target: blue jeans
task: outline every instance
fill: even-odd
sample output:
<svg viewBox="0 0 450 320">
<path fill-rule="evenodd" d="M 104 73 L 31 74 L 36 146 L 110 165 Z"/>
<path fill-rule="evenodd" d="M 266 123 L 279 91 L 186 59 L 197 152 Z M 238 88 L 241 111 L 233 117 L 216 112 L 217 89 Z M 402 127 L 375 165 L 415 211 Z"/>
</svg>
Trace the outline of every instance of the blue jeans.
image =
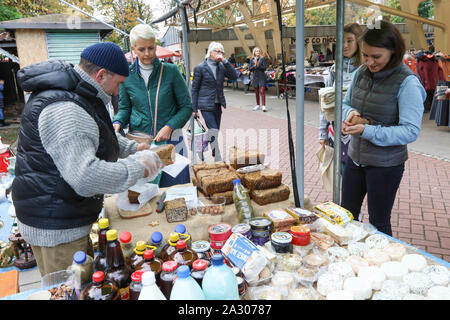
<svg viewBox="0 0 450 320">
<path fill-rule="evenodd" d="M 400 165 L 391 167 L 374 167 L 372 166 L 362 167 L 355 165 L 350 157 L 348 157 L 343 176 L 342 187 L 342 195 L 341 206 L 345 208 L 351 212 L 356 220 L 358 219 L 362 204 L 367 193 L 367 201 L 369 216 L 369 222 L 373 225 L 380 231 L 388 235 L 392 236 L 392 231 L 390 222 L 392 209 L 395 199 L 404 171 L 404 163 Z"/>
<path fill-rule="evenodd" d="M 212 155 L 215 159 L 215 161 L 220 161 L 222 160 L 218 143 L 218 134 L 220 127 L 222 112 L 221 106 L 217 105 L 216 111 L 209 111 L 201 110 L 202 116 L 208 129 L 208 138 L 212 151 Z"/>
</svg>

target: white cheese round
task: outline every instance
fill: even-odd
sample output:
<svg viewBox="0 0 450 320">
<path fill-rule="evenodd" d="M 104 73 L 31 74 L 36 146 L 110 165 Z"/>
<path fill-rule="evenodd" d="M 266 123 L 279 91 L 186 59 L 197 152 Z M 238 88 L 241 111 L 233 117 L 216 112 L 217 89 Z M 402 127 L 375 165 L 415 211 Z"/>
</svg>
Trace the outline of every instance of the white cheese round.
<svg viewBox="0 0 450 320">
<path fill-rule="evenodd" d="M 416 294 L 410 294 L 412 293 L 405 295 L 403 298 L 403 300 L 424 300 L 425 298 L 425 296 Z"/>
<path fill-rule="evenodd" d="M 419 254 L 407 254 L 402 258 L 401 262 L 407 267 L 410 272 L 419 272 L 423 270 L 427 265 L 426 259 L 421 255 Z"/>
<path fill-rule="evenodd" d="M 397 261 L 388 261 L 390 262 L 386 262 L 381 265 L 381 269 L 386 275 L 387 279 L 392 280 L 403 281 L 403 277 L 408 273 L 408 268 L 403 264 Z"/>
<path fill-rule="evenodd" d="M 401 261 L 402 257 L 407 253 L 406 248 L 403 244 L 397 243 L 394 242 L 389 244 L 385 247 L 383 249 L 384 252 L 387 253 L 392 261 Z"/>
<path fill-rule="evenodd" d="M 350 255 L 358 256 L 362 257 L 367 250 L 369 249 L 368 245 L 364 242 L 356 242 L 348 245 L 348 248 L 347 248 Z"/>
<path fill-rule="evenodd" d="M 338 290 L 330 292 L 326 297 L 326 300 L 354 300 L 353 295 L 354 294 L 350 291 L 344 290 Z"/>
<path fill-rule="evenodd" d="M 399 300 L 399 299 L 395 294 L 391 292 L 378 291 L 374 293 L 372 297 L 372 300 Z"/>
<path fill-rule="evenodd" d="M 404 276 L 403 279 L 404 283 L 408 285 L 411 293 L 420 294 L 420 295 L 424 295 L 427 293 L 428 289 L 432 287 L 433 286 L 433 282 L 429 276 L 429 275 L 419 272 L 411 272 Z"/>
<path fill-rule="evenodd" d="M 396 298 L 395 299 L 395 300 L 399 300 L 403 299 L 403 297 L 409 293 L 410 293 L 410 289 L 408 285 L 405 283 L 394 280 L 385 280 L 382 286 L 381 291 L 387 294 L 389 294 Z"/>
<path fill-rule="evenodd" d="M 437 300 L 450 300 L 450 288 L 443 286 L 434 286 L 429 289 L 427 293 L 427 297 L 428 299 Z"/>
<path fill-rule="evenodd" d="M 372 288 L 374 290 L 381 290 L 383 283 L 386 279 L 386 275 L 385 274 L 381 269 L 375 266 L 369 266 L 367 267 L 359 268 L 358 277 L 366 279 L 371 282 Z"/>
<path fill-rule="evenodd" d="M 343 289 L 343 281 L 341 277 L 338 275 L 327 272 L 319 276 L 317 283 L 317 291 L 322 295 L 326 297 L 330 292 Z"/>
<path fill-rule="evenodd" d="M 327 250 L 328 256 L 330 263 L 335 262 L 337 262 L 345 260 L 349 255 L 349 254 L 348 250 L 342 247 L 336 246 L 335 247 L 331 247 Z"/>
<path fill-rule="evenodd" d="M 336 263 L 331 263 L 328 267 L 328 272 L 333 274 L 337 274 L 338 275 L 344 280 L 351 277 L 354 277 L 355 275 L 351 265 L 346 262 L 334 262 Z"/>
<path fill-rule="evenodd" d="M 372 295 L 372 286 L 370 281 L 366 279 L 357 277 L 350 277 L 352 278 L 347 278 L 344 282 L 344 287 L 343 285 L 344 290 L 352 292 L 353 296 L 355 300 L 364 300 L 369 299 Z"/>
<path fill-rule="evenodd" d="M 365 242 L 371 250 L 373 248 L 379 249 L 382 249 L 386 247 L 389 243 L 389 241 L 387 237 L 383 235 L 379 234 L 374 234 L 366 238 Z"/>
<path fill-rule="evenodd" d="M 450 281 L 450 274 L 449 269 L 445 267 L 440 265 L 428 265 L 421 271 L 424 273 L 429 275 L 433 282 L 435 286 L 446 286 Z"/>
<path fill-rule="evenodd" d="M 368 250 L 364 253 L 364 259 L 370 264 L 368 265 L 380 266 L 384 263 L 389 261 L 390 259 L 387 253 L 383 252 L 382 249 L 373 248 Z"/>
<path fill-rule="evenodd" d="M 352 268 L 356 275 L 358 273 L 360 268 L 369 266 L 368 262 L 361 257 L 360 256 L 350 255 L 350 256 L 346 258 L 345 262 L 351 265 Z"/>
</svg>

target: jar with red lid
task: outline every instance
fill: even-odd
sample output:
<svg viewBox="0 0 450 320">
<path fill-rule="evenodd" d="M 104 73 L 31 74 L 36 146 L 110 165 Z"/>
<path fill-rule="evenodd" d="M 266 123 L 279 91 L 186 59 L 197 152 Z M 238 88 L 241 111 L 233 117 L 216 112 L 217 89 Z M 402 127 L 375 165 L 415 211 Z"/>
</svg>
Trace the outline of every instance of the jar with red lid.
<svg viewBox="0 0 450 320">
<path fill-rule="evenodd" d="M 225 223 L 221 223 L 210 226 L 208 230 L 210 238 L 210 242 L 211 248 L 212 248 L 217 251 L 220 251 L 232 233 L 232 229 L 230 225 Z"/>
<path fill-rule="evenodd" d="M 310 230 L 308 227 L 301 225 L 297 225 L 299 226 L 292 226 L 290 230 L 290 232 L 292 235 L 292 244 L 298 246 L 305 246 L 309 244 L 311 240 L 310 235 Z"/>
</svg>

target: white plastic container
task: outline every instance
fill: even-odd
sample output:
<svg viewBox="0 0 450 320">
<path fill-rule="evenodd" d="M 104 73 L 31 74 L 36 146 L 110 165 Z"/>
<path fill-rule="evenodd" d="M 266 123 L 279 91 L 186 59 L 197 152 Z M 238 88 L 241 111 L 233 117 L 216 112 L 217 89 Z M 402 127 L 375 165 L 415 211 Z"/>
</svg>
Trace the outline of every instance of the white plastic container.
<svg viewBox="0 0 450 320">
<path fill-rule="evenodd" d="M 142 274 L 142 279 L 141 281 L 142 285 L 142 289 L 139 295 L 138 300 L 167 300 L 166 298 L 156 284 L 155 274 L 151 271 L 147 271 Z"/>
<path fill-rule="evenodd" d="M 205 296 L 201 288 L 195 279 L 190 276 L 190 271 L 188 266 L 184 265 L 177 268 L 177 277 L 175 280 L 170 296 L 170 300 L 205 300 Z"/>
</svg>

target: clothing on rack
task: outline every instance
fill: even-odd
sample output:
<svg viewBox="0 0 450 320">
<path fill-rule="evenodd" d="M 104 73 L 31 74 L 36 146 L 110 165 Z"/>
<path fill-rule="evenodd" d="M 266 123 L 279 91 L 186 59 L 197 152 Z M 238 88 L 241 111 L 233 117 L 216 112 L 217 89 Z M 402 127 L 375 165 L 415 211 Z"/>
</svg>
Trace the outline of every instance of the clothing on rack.
<svg viewBox="0 0 450 320">
<path fill-rule="evenodd" d="M 447 55 L 441 52 L 440 52 L 436 54 L 436 56 L 439 66 L 442 68 L 445 81 L 450 81 L 450 55 Z"/>
<path fill-rule="evenodd" d="M 450 118 L 449 105 L 450 100 L 446 99 L 447 100 L 437 100 L 435 94 L 433 94 L 433 98 L 430 113 L 429 120 L 435 120 L 436 126 L 446 126 L 450 127 Z M 440 86 L 445 86 L 450 87 L 450 81 L 439 81 L 437 85 Z"/>
</svg>

